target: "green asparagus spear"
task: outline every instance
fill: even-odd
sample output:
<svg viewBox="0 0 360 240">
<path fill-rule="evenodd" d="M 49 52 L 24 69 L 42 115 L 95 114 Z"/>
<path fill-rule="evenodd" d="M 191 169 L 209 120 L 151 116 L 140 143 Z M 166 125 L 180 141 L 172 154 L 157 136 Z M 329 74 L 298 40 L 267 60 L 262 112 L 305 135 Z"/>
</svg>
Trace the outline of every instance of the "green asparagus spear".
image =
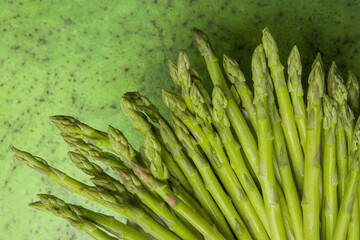
<svg viewBox="0 0 360 240">
<path fill-rule="evenodd" d="M 164 201 L 160 201 L 152 196 L 143 186 L 141 182 L 135 174 L 131 170 L 125 169 L 115 168 L 116 174 L 121 182 L 126 188 L 130 192 L 137 195 L 141 200 L 159 216 L 162 217 L 161 218 L 169 228 L 169 229 L 175 233 L 180 237 L 186 239 L 197 239 L 197 237 L 176 217 L 169 209 L 167 205 Z"/>
<path fill-rule="evenodd" d="M 79 151 L 82 154 L 88 157 L 90 157 L 107 165 L 113 167 L 124 168 L 124 164 L 123 163 L 118 157 L 111 153 L 102 151 L 100 148 L 90 143 L 86 143 L 86 142 L 79 138 L 75 138 L 67 135 L 64 135 L 63 137 L 66 143 L 67 143 L 72 147 Z"/>
<path fill-rule="evenodd" d="M 69 135 L 79 137 L 81 138 L 84 137 L 91 143 L 98 146 L 103 146 L 109 148 L 110 148 L 109 141 L 106 133 L 95 129 L 89 126 L 70 116 L 56 115 L 58 116 L 51 116 L 50 119 L 61 132 L 65 135 Z"/>
<path fill-rule="evenodd" d="M 349 130 L 349 126 L 345 126 L 346 122 L 343 120 L 346 120 L 345 114 L 345 104 L 347 101 L 348 93 L 344 84 L 343 83 L 342 77 L 336 65 L 333 61 L 330 69 L 327 80 L 328 93 L 337 103 L 340 111 L 338 125 L 336 130 L 337 158 L 337 164 L 339 181 L 338 190 L 339 205 L 344 194 L 346 183 L 346 179 L 348 172 L 348 155 L 346 143 L 347 139 L 346 138 L 345 129 Z"/>
<path fill-rule="evenodd" d="M 271 239 L 286 239 L 286 235 L 285 228 L 283 222 L 279 200 L 278 194 L 276 188 L 276 182 L 274 169 L 273 162 L 273 136 L 269 119 L 265 109 L 263 101 L 259 100 L 256 105 L 257 105 L 258 129 L 258 143 L 260 155 L 259 176 L 260 183 L 262 188 L 265 207 L 270 225 Z"/>
<path fill-rule="evenodd" d="M 359 115 L 359 106 L 360 102 L 359 95 L 359 82 L 355 75 L 352 71 L 348 71 L 348 76 L 346 84 L 346 87 L 349 95 L 348 96 L 348 103 L 353 111 L 356 119 Z"/>
<path fill-rule="evenodd" d="M 14 147 L 10 147 L 16 159 L 53 180 L 72 192 L 78 194 L 107 207 L 123 216 L 136 222 L 148 233 L 159 239 L 167 240 L 172 239 L 179 239 L 167 229 L 150 217 L 143 209 L 135 207 L 135 206 L 128 202 L 119 202 L 119 198 L 116 198 L 109 193 L 106 189 L 99 187 L 91 187 L 80 182 L 72 178 L 61 171 L 50 166 L 49 166 L 47 162 L 39 157 L 34 157 L 29 153 L 19 150 Z"/>
<path fill-rule="evenodd" d="M 351 144 L 351 152 L 350 156 L 352 160 L 352 165 L 351 170 L 348 177 L 344 195 L 340 205 L 335 228 L 333 239 L 345 239 L 348 231 L 348 227 L 351 216 L 353 209 L 355 199 L 357 194 L 359 182 L 359 156 L 360 134 L 360 119 L 359 117 L 355 126 Z"/>
<path fill-rule="evenodd" d="M 325 235 L 325 239 L 332 239 L 335 227 L 336 220 L 338 211 L 337 190 L 338 179 L 337 179 L 336 156 L 336 139 L 335 137 L 338 118 L 337 111 L 338 113 L 337 103 L 327 95 L 324 95 L 323 102 L 324 115 L 323 124 L 324 134 L 323 167 L 323 182 L 324 186 L 323 207 L 323 216 L 324 225 L 322 225 Z"/>
<path fill-rule="evenodd" d="M 214 199 L 227 220 L 234 233 L 237 238 L 242 239 L 251 239 L 251 237 L 238 213 L 237 212 L 229 196 L 225 192 L 222 186 L 221 186 L 210 165 L 206 159 L 202 154 L 199 148 L 198 148 L 196 140 L 193 138 L 183 122 L 174 115 L 172 115 L 172 125 L 174 129 L 175 134 L 186 150 L 188 155 L 193 161 L 201 175 L 203 179 L 208 190 Z M 216 158 L 216 154 L 212 154 L 211 157 Z"/>
<path fill-rule="evenodd" d="M 108 126 L 108 134 L 109 140 L 111 147 L 121 158 L 123 163 L 127 168 L 131 168 L 131 161 L 139 162 L 139 154 L 131 145 L 121 131 L 111 126 Z M 143 165 L 147 165 L 146 164 L 142 162 Z"/>
<path fill-rule="evenodd" d="M 226 74 L 231 83 L 234 84 L 235 88 L 236 88 L 237 92 L 241 99 L 242 105 L 246 110 L 249 116 L 252 125 L 255 131 L 257 131 L 257 120 L 256 111 L 255 107 L 253 103 L 253 94 L 251 90 L 249 88 L 246 83 L 246 80 L 237 62 L 228 56 L 224 54 L 223 57 L 223 66 Z"/>
<path fill-rule="evenodd" d="M 321 130 L 323 114 L 321 103 L 321 92 L 324 75 L 320 62 L 316 63 L 309 76 L 309 87 L 307 97 L 308 101 L 307 108 L 308 115 L 307 122 L 307 132 L 306 134 L 307 138 L 305 152 L 305 168 L 304 183 L 302 203 L 303 215 L 304 239 L 311 240 L 320 238 L 320 181 L 321 172 L 320 157 L 320 152 L 321 146 L 320 142 L 321 136 Z"/>
<path fill-rule="evenodd" d="M 206 188 L 202 178 L 197 170 L 189 160 L 169 125 L 164 121 L 160 119 L 159 124 L 160 133 L 163 139 L 166 144 L 167 149 L 172 153 L 174 159 L 178 164 L 184 173 L 192 187 L 193 188 L 195 197 L 198 199 L 202 206 L 212 218 L 221 233 L 228 239 L 234 239 L 234 238 L 228 226 L 224 217 L 219 208 L 214 201 Z"/>
<path fill-rule="evenodd" d="M 66 203 L 61 200 L 50 195 L 38 194 L 39 199 L 40 198 L 41 202 L 44 206 L 46 208 L 55 215 L 63 218 L 67 220 L 74 227 L 86 233 L 95 239 L 100 240 L 115 240 L 118 239 L 109 235 L 105 232 L 100 229 L 93 223 L 77 213 L 76 206 L 74 210 L 74 208 L 69 207 Z"/>
<path fill-rule="evenodd" d="M 258 189 L 245 164 L 240 151 L 240 146 L 235 139 L 230 128 L 230 123 L 225 111 L 227 100 L 225 94 L 219 86 L 215 86 L 213 90 L 212 97 L 213 109 L 212 113 L 214 124 L 218 131 L 228 155 L 231 161 L 231 165 L 243 187 L 266 230 L 270 233 L 269 223 L 267 218 L 265 209 L 263 199 Z"/>
<path fill-rule="evenodd" d="M 151 189 L 159 194 L 163 199 L 174 211 L 176 213 L 182 216 L 195 227 L 198 231 L 202 233 L 206 239 L 211 240 L 225 240 L 225 237 L 220 234 L 216 228 L 191 209 L 188 205 L 184 203 L 173 194 L 170 188 L 166 183 L 156 179 L 138 164 L 133 162 L 132 164 L 134 173 L 138 176 L 141 181 L 148 185 Z"/>
<path fill-rule="evenodd" d="M 230 165 L 229 160 L 224 151 L 220 136 L 215 132 L 211 124 L 212 122 L 211 105 L 210 107 L 211 100 L 210 96 L 200 82 L 195 82 L 195 80 L 190 89 L 190 97 L 193 105 L 193 109 L 196 114 L 196 118 L 200 125 L 202 130 L 201 134 L 207 135 L 207 144 L 211 145 L 206 147 L 213 148 L 218 158 L 218 162 L 209 161 L 234 202 L 234 204 L 240 215 L 243 219 L 247 219 L 248 223 L 248 228 L 255 239 L 256 238 L 266 238 L 267 236 L 265 228 L 258 215 L 261 211 L 256 211 L 250 201 L 239 181 L 234 171 Z M 239 195 L 244 195 L 243 201 L 239 201 Z M 209 159 L 210 154 L 205 152 Z M 267 223 L 265 216 L 264 216 L 263 220 Z"/>
<path fill-rule="evenodd" d="M 131 227 L 117 220 L 113 216 L 109 216 L 101 213 L 95 212 L 77 205 L 66 203 L 60 199 L 54 196 L 41 194 L 39 197 L 41 198 L 41 201 L 45 201 L 46 204 L 39 202 L 32 203 L 28 206 L 41 210 L 46 211 L 54 211 L 56 215 L 67 218 L 69 217 L 71 218 L 74 214 L 102 228 L 118 237 L 122 239 L 129 240 L 150 240 L 150 238 Z M 50 205 L 50 208 L 46 207 Z"/>
<path fill-rule="evenodd" d="M 278 49 L 275 41 L 266 27 L 263 31 L 263 35 L 262 40 L 264 48 L 268 61 L 268 65 L 271 71 L 271 74 L 279 106 L 280 113 L 282 121 L 282 126 L 293 166 L 298 188 L 301 190 L 303 186 L 304 180 L 304 158 L 301 147 L 297 131 L 294 117 L 294 113 L 284 75 L 284 68 L 280 61 L 278 53 Z"/>
<path fill-rule="evenodd" d="M 358 193 L 355 197 L 354 204 L 351 216 L 349 222 L 348 231 L 346 237 L 347 235 L 347 240 L 359 240 L 360 238 L 360 227 L 359 229 L 360 223 L 359 208 L 358 195 Z"/>
<path fill-rule="evenodd" d="M 135 128 L 139 129 L 142 133 L 146 136 L 148 132 L 152 132 L 152 133 L 157 139 L 159 136 L 159 130 L 152 124 L 148 120 L 145 114 L 140 111 L 144 111 L 154 122 L 162 118 L 156 107 L 150 103 L 150 101 L 146 98 L 137 93 L 129 92 L 122 97 L 121 101 L 121 105 L 124 112 L 131 120 Z M 164 143 L 160 144 L 162 160 L 165 161 L 165 164 L 169 172 L 174 178 L 179 180 L 184 187 L 185 187 L 187 191 L 192 192 L 192 189 L 187 180 L 185 176 L 170 154 L 163 145 Z"/>
<path fill-rule="evenodd" d="M 273 94 L 273 90 L 269 84 L 268 86 L 268 99 L 270 119 L 274 137 L 275 140 L 274 143 L 275 156 L 277 160 L 277 163 L 282 181 L 282 186 L 288 207 L 289 212 L 289 216 L 291 220 L 291 224 L 295 236 L 297 240 L 303 239 L 303 233 L 302 214 L 300 201 L 297 192 L 296 184 L 292 173 L 289 160 L 287 154 L 286 149 L 286 145 L 281 126 L 281 121 L 279 113 L 277 108 L 275 104 L 275 99 Z M 285 208 L 282 206 L 283 212 Z"/>
<path fill-rule="evenodd" d="M 305 104 L 303 98 L 304 93 L 301 82 L 302 65 L 301 64 L 300 55 L 296 44 L 291 51 L 287 61 L 288 65 L 288 70 L 287 68 L 288 76 L 288 89 L 291 95 L 292 104 L 294 109 L 294 115 L 296 120 L 297 126 L 299 132 L 301 143 L 303 150 L 305 150 L 306 136 L 306 113 Z"/>
<path fill-rule="evenodd" d="M 223 90 L 226 94 L 230 96 L 227 106 L 226 111 L 239 141 L 242 146 L 247 159 L 256 175 L 259 161 L 259 155 L 256 142 L 248 125 L 233 96 L 228 87 L 219 65 L 218 60 L 205 33 L 193 27 L 193 33 L 199 50 L 202 56 L 204 57 L 209 74 L 214 85 L 219 85 Z"/>
</svg>

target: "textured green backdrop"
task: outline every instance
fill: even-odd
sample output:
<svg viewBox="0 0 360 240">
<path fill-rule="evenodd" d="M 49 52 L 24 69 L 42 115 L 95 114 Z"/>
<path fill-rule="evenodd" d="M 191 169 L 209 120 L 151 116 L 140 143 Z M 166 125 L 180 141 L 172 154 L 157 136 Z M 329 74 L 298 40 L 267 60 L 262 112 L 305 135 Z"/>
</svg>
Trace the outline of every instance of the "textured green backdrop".
<svg viewBox="0 0 360 240">
<path fill-rule="evenodd" d="M 139 146 L 144 138 L 134 130 L 119 108 L 120 97 L 127 91 L 139 91 L 146 95 L 166 113 L 161 101 L 160 88 L 173 89 L 167 70 L 167 59 L 176 60 L 178 51 L 185 48 L 188 52 L 193 66 L 207 78 L 203 63 L 195 47 L 190 28 L 195 26 L 206 31 L 218 55 L 225 53 L 237 59 L 247 78 L 250 79 L 250 59 L 252 51 L 261 40 L 261 30 L 267 25 L 277 40 L 283 64 L 293 44 L 297 44 L 303 59 L 306 75 L 313 59 L 318 51 L 322 52 L 326 65 L 335 59 L 342 72 L 352 68 L 359 77 L 360 72 L 358 51 L 360 46 L 360 3 L 354 0 L 338 1 L 265 1 L 257 0 L 235 1 L 177 1 L 173 0 L 135 1 L 91 1 L 87 0 L 65 1 L 23 1 L 0 1 L 0 214 L 0 240 L 53 239 L 89 239 L 86 235 L 75 230 L 64 221 L 49 214 L 38 212 L 26 206 L 30 202 L 36 200 L 36 193 L 52 193 L 70 202 L 84 204 L 91 209 L 101 209 L 70 193 L 14 160 L 8 149 L 9 144 L 43 157 L 56 167 L 81 179 L 87 179 L 70 162 L 65 156 L 70 147 L 63 143 L 58 131 L 48 120 L 48 116 L 58 114 L 72 115 L 97 128 L 105 130 L 108 124 L 121 128 L 134 145 Z"/>
</svg>

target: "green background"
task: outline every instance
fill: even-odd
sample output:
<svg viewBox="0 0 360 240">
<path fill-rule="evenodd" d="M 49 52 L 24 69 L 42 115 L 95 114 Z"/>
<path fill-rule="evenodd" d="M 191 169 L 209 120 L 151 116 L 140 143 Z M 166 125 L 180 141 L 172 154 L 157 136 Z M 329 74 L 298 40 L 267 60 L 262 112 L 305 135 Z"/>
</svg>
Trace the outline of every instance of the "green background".
<svg viewBox="0 0 360 240">
<path fill-rule="evenodd" d="M 39 212 L 27 207 L 28 202 L 37 201 L 36 193 L 52 193 L 69 202 L 83 204 L 92 209 L 102 209 L 68 192 L 39 174 L 14 160 L 7 148 L 10 144 L 44 158 L 52 165 L 82 180 L 88 179 L 70 163 L 66 154 L 70 149 L 62 140 L 57 129 L 48 121 L 48 116 L 58 114 L 71 115 L 96 128 L 105 130 L 108 124 L 120 128 L 136 147 L 144 140 L 140 133 L 133 129 L 121 110 L 119 104 L 120 97 L 127 91 L 139 91 L 147 96 L 166 114 L 161 98 L 160 88 L 174 89 L 167 70 L 167 59 L 176 60 L 178 52 L 182 49 L 187 50 L 194 68 L 208 79 L 203 62 L 197 51 L 190 29 L 195 26 L 205 31 L 209 36 L 218 55 L 225 53 L 238 60 L 247 78 L 251 80 L 250 63 L 252 51 L 261 40 L 261 30 L 267 25 L 277 41 L 283 64 L 294 43 L 299 47 L 304 67 L 304 75 L 308 74 L 310 64 L 319 50 L 322 54 L 328 70 L 330 61 L 335 60 L 342 72 L 352 68 L 359 77 L 360 21 L 360 1 L 265 1 L 257 0 L 235 1 L 160 1 L 91 1 L 87 0 L 67 1 L 0 1 L 0 223 L 0 240 L 51 239 L 88 239 L 87 235 L 73 229 L 68 223 L 49 214 Z"/>
</svg>

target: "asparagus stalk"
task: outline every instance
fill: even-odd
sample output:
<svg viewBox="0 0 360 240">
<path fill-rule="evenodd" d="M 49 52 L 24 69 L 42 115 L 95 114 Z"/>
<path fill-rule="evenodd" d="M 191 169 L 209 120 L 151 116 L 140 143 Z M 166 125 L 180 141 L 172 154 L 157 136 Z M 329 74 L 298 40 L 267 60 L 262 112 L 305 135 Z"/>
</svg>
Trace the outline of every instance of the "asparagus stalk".
<svg viewBox="0 0 360 240">
<path fill-rule="evenodd" d="M 223 57 L 223 66 L 226 74 L 231 83 L 234 84 L 235 87 L 239 96 L 240 96 L 243 107 L 244 107 L 248 114 L 253 128 L 254 128 L 255 132 L 257 131 L 257 122 L 256 109 L 253 103 L 253 94 L 251 90 L 249 88 L 246 83 L 246 80 L 237 62 L 228 56 L 224 54 Z"/>
<path fill-rule="evenodd" d="M 142 158 L 140 153 L 134 149 L 132 145 L 129 143 L 127 139 L 121 131 L 111 126 L 108 126 L 108 134 L 110 143 L 112 150 L 116 152 L 121 158 L 123 163 L 127 168 L 131 169 L 131 162 L 136 162 L 142 165 L 147 168 L 151 167 L 150 166 L 150 162 L 146 161 Z"/>
<path fill-rule="evenodd" d="M 155 212 L 165 223 L 169 228 L 169 229 L 175 233 L 180 237 L 186 239 L 198 239 L 196 235 L 195 235 L 174 215 L 169 209 L 167 205 L 164 201 L 160 201 L 152 196 L 143 186 L 141 182 L 135 174 L 131 170 L 125 169 L 115 168 L 116 174 L 121 182 L 126 188 L 130 192 L 137 195 L 143 202 L 145 204 Z"/>
<path fill-rule="evenodd" d="M 292 104 L 294 109 L 294 114 L 297 126 L 299 133 L 301 143 L 303 150 L 305 150 L 306 136 L 306 113 L 305 104 L 303 98 L 304 93 L 301 82 L 302 65 L 301 64 L 300 55 L 296 44 L 291 51 L 287 61 L 288 65 L 288 70 L 287 68 L 288 76 L 288 89 L 291 95 Z"/>
<path fill-rule="evenodd" d="M 317 62 L 310 73 L 309 80 L 309 86 L 307 98 L 308 99 L 307 110 L 308 114 L 307 123 L 307 132 L 306 134 L 307 138 L 305 152 L 305 168 L 304 183 L 302 204 L 303 214 L 304 239 L 320 239 L 320 234 L 320 178 L 321 174 L 320 155 L 321 143 L 320 145 L 321 133 L 321 125 L 323 116 L 323 112 L 321 104 L 321 99 L 322 95 L 321 91 L 323 83 L 324 74 L 322 70 L 321 64 Z"/>
<path fill-rule="evenodd" d="M 351 152 L 350 156 L 352 160 L 352 165 L 351 170 L 349 174 L 345 191 L 343 198 L 340 205 L 338 216 L 336 222 L 334 234 L 333 239 L 345 239 L 348 231 L 348 227 L 351 216 L 353 209 L 355 199 L 357 194 L 359 181 L 359 155 L 360 133 L 360 119 L 359 117 L 355 126 L 351 144 Z"/>
<path fill-rule="evenodd" d="M 85 138 L 91 143 L 98 146 L 103 146 L 109 148 L 110 148 L 109 141 L 106 133 L 99 130 L 97 130 L 89 126 L 70 116 L 56 115 L 58 116 L 51 116 L 50 119 L 54 124 L 63 134 L 64 135 L 69 135 L 75 137 L 81 138 Z"/>
<path fill-rule="evenodd" d="M 267 236 L 266 231 L 257 213 L 260 212 L 255 210 L 239 181 L 234 171 L 230 165 L 229 160 L 224 151 L 224 147 L 220 137 L 214 130 L 211 124 L 212 123 L 211 110 L 210 104 L 211 100 L 210 96 L 200 82 L 195 82 L 195 80 L 190 89 L 190 96 L 193 105 L 193 109 L 196 114 L 196 118 L 200 125 L 202 130 L 201 134 L 207 135 L 207 144 L 211 145 L 207 147 L 213 148 L 218 158 L 218 162 L 209 161 L 211 164 L 230 196 L 241 217 L 248 220 L 248 229 L 254 238 L 266 238 Z M 243 201 L 239 201 L 239 195 L 244 195 Z M 209 159 L 210 154 L 209 151 L 207 154 Z M 266 218 L 264 218 L 265 224 L 267 223 Z"/>
<path fill-rule="evenodd" d="M 81 215 L 77 213 L 76 207 L 72 208 L 67 205 L 66 203 L 59 199 L 54 197 L 54 196 L 42 194 L 38 194 L 38 196 L 41 200 L 41 204 L 43 204 L 42 209 L 46 209 L 51 212 L 55 215 L 63 218 L 67 220 L 74 227 L 84 232 L 89 235 L 95 239 L 100 240 L 116 240 L 117 238 L 111 236 L 97 227 L 95 224 L 85 218 Z"/>
<path fill-rule="evenodd" d="M 165 121 L 161 120 L 159 122 L 159 127 L 161 136 L 165 143 L 167 148 L 171 153 L 174 159 L 182 170 L 189 181 L 194 191 L 194 196 L 198 199 L 202 206 L 212 218 L 215 224 L 219 229 L 220 232 L 228 239 L 234 239 L 234 238 L 228 226 L 224 217 L 219 208 L 214 201 L 208 191 L 198 171 L 194 165 L 190 162 L 177 138 L 168 124 Z"/>
<path fill-rule="evenodd" d="M 227 100 L 225 94 L 219 86 L 215 86 L 213 90 L 212 97 L 213 109 L 212 113 L 214 125 L 219 133 L 227 153 L 231 161 L 231 165 L 238 178 L 241 183 L 253 206 L 256 212 L 264 226 L 266 230 L 270 233 L 269 223 L 267 218 L 264 204 L 263 199 L 251 175 L 246 166 L 241 154 L 240 150 L 240 146 L 235 139 L 230 128 L 230 123 L 225 111 Z"/>
<path fill-rule="evenodd" d="M 360 222 L 359 210 L 358 193 L 355 197 L 353 208 L 349 223 L 347 235 L 347 240 L 358 240 L 360 237 L 360 228 L 359 230 Z"/>
<path fill-rule="evenodd" d="M 345 126 L 346 114 L 345 104 L 347 101 L 348 93 L 344 84 L 343 83 L 342 77 L 336 65 L 333 61 L 330 69 L 327 80 L 328 93 L 337 103 L 339 107 L 340 112 L 339 117 L 336 136 L 337 150 L 337 163 L 339 180 L 338 191 L 338 199 L 340 203 L 343 197 L 345 189 L 346 183 L 346 179 L 348 172 L 348 155 L 346 143 L 346 138 L 345 129 L 349 130 L 349 126 Z"/>
<path fill-rule="evenodd" d="M 124 112 L 131 120 L 135 128 L 139 129 L 145 136 L 150 132 L 152 132 L 153 136 L 159 137 L 159 132 L 157 128 L 150 123 L 145 115 L 139 111 L 143 111 L 154 121 L 162 118 L 157 108 L 148 101 L 144 100 L 146 98 L 137 93 L 128 92 L 122 97 L 121 101 L 121 105 Z M 161 148 L 161 152 L 162 160 L 165 161 L 165 164 L 170 174 L 176 179 L 180 181 L 187 191 L 192 192 L 192 189 L 185 176 L 170 154 L 161 143 L 159 146 Z"/>
<path fill-rule="evenodd" d="M 42 211 L 51 212 L 60 217 L 66 218 L 80 217 L 81 220 L 84 220 L 102 228 L 118 237 L 122 239 L 129 240 L 150 240 L 150 238 L 131 227 L 117 220 L 113 216 L 109 216 L 101 213 L 95 212 L 77 205 L 66 203 L 62 200 L 54 196 L 50 195 L 40 194 L 39 197 L 41 201 L 29 204 L 29 206 Z"/>
<path fill-rule="evenodd" d="M 269 119 L 265 109 L 263 101 L 259 100 L 256 104 L 257 106 L 258 128 L 258 143 L 260 155 L 259 176 L 260 183 L 262 188 L 264 201 L 267 214 L 270 225 L 271 239 L 286 239 L 286 235 L 285 228 L 283 222 L 279 200 L 278 194 L 276 188 L 276 182 L 273 164 L 273 153 L 272 155 L 273 147 L 273 136 Z"/>
<path fill-rule="evenodd" d="M 274 147 L 277 163 L 282 181 L 282 186 L 288 207 L 289 212 L 289 216 L 291 220 L 291 224 L 295 236 L 297 240 L 303 239 L 303 227 L 302 220 L 303 222 L 301 207 L 299 198 L 297 192 L 296 184 L 292 173 L 289 161 L 286 150 L 286 145 L 281 126 L 281 120 L 276 106 L 272 88 L 268 84 L 268 98 L 270 119 L 274 137 L 275 141 L 274 142 Z M 282 209 L 284 208 L 282 205 Z"/>
<path fill-rule="evenodd" d="M 228 87 L 219 65 L 218 60 L 205 33 L 193 27 L 193 33 L 199 50 L 201 54 L 204 58 L 206 63 L 207 68 L 214 86 L 219 85 L 223 90 L 226 94 L 230 96 L 226 110 L 231 123 L 238 138 L 243 148 L 245 154 L 254 172 L 257 174 L 257 172 L 259 161 L 259 155 L 256 142 L 248 125 L 233 96 Z"/>
<path fill-rule="evenodd" d="M 154 191 L 159 194 L 168 205 L 174 210 L 174 212 L 182 216 L 195 227 L 198 231 L 202 233 L 206 239 L 211 240 L 225 240 L 225 237 L 220 234 L 217 229 L 213 227 L 213 225 L 208 222 L 195 212 L 186 204 L 176 197 L 167 184 L 167 183 L 156 179 L 144 169 L 139 165 L 133 162 L 133 170 L 140 180 L 146 184 Z"/>
<path fill-rule="evenodd" d="M 338 122 L 337 107 L 337 103 L 327 95 L 324 95 L 323 102 L 324 115 L 323 124 L 324 133 L 323 168 L 323 182 L 324 186 L 323 207 L 323 212 L 322 212 L 324 224 L 322 229 L 325 234 L 325 239 L 332 239 L 335 227 L 336 220 L 338 211 L 337 190 L 338 179 L 337 179 L 336 156 L 336 137 L 335 139 L 337 120 Z"/>
<path fill-rule="evenodd" d="M 196 141 L 192 136 L 182 121 L 172 114 L 172 124 L 175 133 L 177 137 L 181 142 L 187 153 L 192 160 L 196 166 L 202 177 L 208 190 L 214 199 L 227 220 L 234 233 L 237 238 L 242 239 L 252 239 L 242 220 L 236 210 L 231 200 L 224 190 L 222 186 L 221 186 L 210 165 L 199 149 Z M 216 154 L 212 154 L 211 157 L 216 158 Z"/>
<path fill-rule="evenodd" d="M 349 95 L 348 96 L 348 103 L 353 111 L 356 118 L 359 116 L 359 100 L 360 102 L 359 95 L 359 82 L 355 75 L 352 71 L 348 71 L 348 76 L 346 84 L 346 87 Z"/>
<path fill-rule="evenodd" d="M 125 217 L 138 223 L 142 227 L 144 231 L 159 239 L 167 240 L 170 239 L 180 239 L 149 216 L 143 209 L 136 207 L 129 202 L 119 202 L 120 199 L 113 196 L 105 189 L 100 187 L 91 187 L 80 182 L 74 179 L 57 169 L 52 167 L 42 158 L 33 156 L 29 153 L 22 151 L 12 146 L 10 148 L 16 159 L 58 183 L 70 191 L 76 193 L 100 204 L 116 212 Z"/>
<path fill-rule="evenodd" d="M 304 158 L 301 147 L 295 123 L 293 106 L 292 106 L 288 90 L 285 79 L 283 70 L 284 68 L 280 61 L 278 53 L 278 49 L 275 41 L 266 27 L 263 31 L 263 35 L 262 39 L 264 48 L 268 61 L 268 65 L 271 71 L 271 74 L 278 102 L 282 121 L 282 126 L 290 155 L 293 165 L 295 176 L 297 182 L 297 186 L 302 190 L 304 182 Z"/>
</svg>

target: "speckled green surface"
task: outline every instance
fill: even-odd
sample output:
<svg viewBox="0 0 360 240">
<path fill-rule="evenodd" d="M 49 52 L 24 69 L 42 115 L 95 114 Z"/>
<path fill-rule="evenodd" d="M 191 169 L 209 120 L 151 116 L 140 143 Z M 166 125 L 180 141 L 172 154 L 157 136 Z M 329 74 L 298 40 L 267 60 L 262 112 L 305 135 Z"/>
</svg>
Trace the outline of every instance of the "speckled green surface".
<svg viewBox="0 0 360 240">
<path fill-rule="evenodd" d="M 236 1 L 186 1 L 161 0 L 149 1 L 91 1 L 87 0 L 67 1 L 0 1 L 0 213 L 0 240 L 53 239 L 89 239 L 86 235 L 75 230 L 63 220 L 27 207 L 28 202 L 36 200 L 36 193 L 52 193 L 70 202 L 83 204 L 93 209 L 100 210 L 97 206 L 69 193 L 54 183 L 15 161 L 7 149 L 10 144 L 43 157 L 56 167 L 81 179 L 87 179 L 66 159 L 66 153 L 69 149 L 49 121 L 48 116 L 58 114 L 72 115 L 93 126 L 103 130 L 110 124 L 123 130 L 127 137 L 137 146 L 142 143 L 142 136 L 131 128 L 130 122 L 125 118 L 119 106 L 120 96 L 127 91 L 140 91 L 146 95 L 166 113 L 161 101 L 160 88 L 172 89 L 172 83 L 167 72 L 167 59 L 176 59 L 179 50 L 187 49 L 193 65 L 207 78 L 203 62 L 196 50 L 190 30 L 193 25 L 205 30 L 211 39 L 218 54 L 226 53 L 237 59 L 249 80 L 251 53 L 261 39 L 261 30 L 267 25 L 278 42 L 283 63 L 293 44 L 298 44 L 306 74 L 317 51 L 322 52 L 326 65 L 335 59 L 342 71 L 352 69 L 360 76 L 360 56 L 358 52 L 360 45 L 360 1 L 295 1 L 264 1 L 258 0 Z"/>
</svg>

